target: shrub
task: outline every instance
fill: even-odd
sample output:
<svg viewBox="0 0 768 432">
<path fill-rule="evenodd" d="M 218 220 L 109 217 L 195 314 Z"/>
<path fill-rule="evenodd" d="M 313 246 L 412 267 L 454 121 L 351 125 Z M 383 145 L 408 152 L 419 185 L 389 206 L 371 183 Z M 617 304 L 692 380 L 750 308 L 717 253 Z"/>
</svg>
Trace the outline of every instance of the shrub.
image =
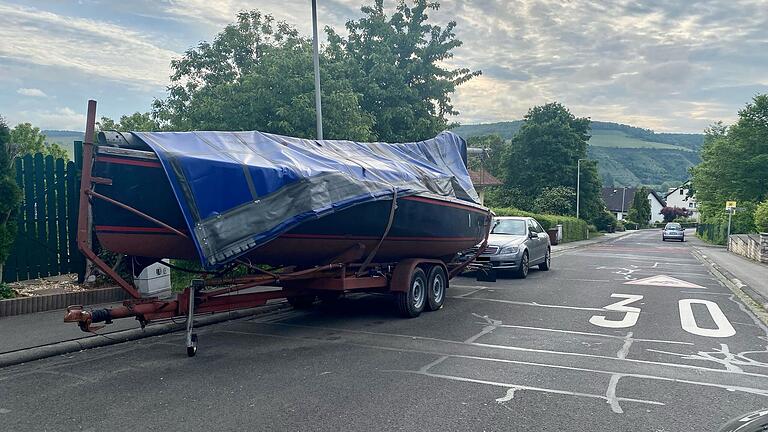
<svg viewBox="0 0 768 432">
<path fill-rule="evenodd" d="M 576 194 L 573 188 L 561 186 L 543 188 L 534 200 L 533 205 L 533 209 L 540 214 L 566 215 L 573 214 L 574 210 Z"/>
<path fill-rule="evenodd" d="M 10 288 L 10 286 L 4 283 L 0 282 L 0 299 L 11 299 L 16 297 L 16 293 Z"/>
<path fill-rule="evenodd" d="M 560 223 L 563 227 L 563 236 L 562 241 L 566 242 L 586 239 L 587 224 L 584 220 L 566 216 L 540 214 L 523 211 L 515 208 L 506 207 L 504 208 L 494 208 L 493 211 L 498 216 L 512 216 L 533 217 L 540 223 L 545 230 L 553 228 Z"/>
<path fill-rule="evenodd" d="M 594 225 L 599 231 L 607 231 L 611 226 L 616 227 L 618 222 L 615 216 L 610 212 L 606 211 L 602 211 L 591 221 Z"/>
<path fill-rule="evenodd" d="M 757 209 L 755 210 L 754 221 L 756 227 L 758 231 L 763 232 L 768 232 L 768 199 L 758 205 Z"/>
</svg>

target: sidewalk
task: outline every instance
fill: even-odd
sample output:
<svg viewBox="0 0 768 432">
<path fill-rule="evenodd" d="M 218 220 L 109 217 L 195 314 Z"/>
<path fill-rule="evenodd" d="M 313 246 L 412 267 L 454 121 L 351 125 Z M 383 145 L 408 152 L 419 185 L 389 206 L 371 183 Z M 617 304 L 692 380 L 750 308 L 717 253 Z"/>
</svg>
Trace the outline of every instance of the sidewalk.
<svg viewBox="0 0 768 432">
<path fill-rule="evenodd" d="M 723 246 L 708 244 L 694 235 L 686 238 L 699 253 L 701 257 L 735 285 L 743 291 L 764 308 L 768 309 L 768 265 L 759 263 L 730 252 Z"/>
</svg>

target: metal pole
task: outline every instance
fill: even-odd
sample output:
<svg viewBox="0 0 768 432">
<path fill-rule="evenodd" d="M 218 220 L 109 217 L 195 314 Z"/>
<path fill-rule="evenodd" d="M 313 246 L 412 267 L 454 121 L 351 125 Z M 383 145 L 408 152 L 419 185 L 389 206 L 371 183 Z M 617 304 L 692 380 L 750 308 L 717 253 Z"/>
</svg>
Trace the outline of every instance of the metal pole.
<svg viewBox="0 0 768 432">
<path fill-rule="evenodd" d="M 729 209 L 728 214 L 729 212 L 728 224 L 726 242 L 727 249 L 730 250 L 730 242 L 731 224 L 733 209 Z"/>
<path fill-rule="evenodd" d="M 579 218 L 580 202 L 580 165 L 581 159 L 577 159 L 577 188 L 576 193 L 577 191 L 576 202 L 576 216 L 577 220 Z"/>
<path fill-rule="evenodd" d="M 323 138 L 322 120 L 321 97 L 319 61 L 318 33 L 317 26 L 317 11 L 316 0 L 311 0 L 312 8 L 313 38 L 313 58 L 314 68 L 315 90 L 315 94 L 317 139 L 322 140 Z"/>
<path fill-rule="evenodd" d="M 623 220 L 624 216 L 623 214 L 625 210 L 625 199 L 626 187 L 623 188 L 622 199 L 622 201 L 621 214 Z"/>
</svg>

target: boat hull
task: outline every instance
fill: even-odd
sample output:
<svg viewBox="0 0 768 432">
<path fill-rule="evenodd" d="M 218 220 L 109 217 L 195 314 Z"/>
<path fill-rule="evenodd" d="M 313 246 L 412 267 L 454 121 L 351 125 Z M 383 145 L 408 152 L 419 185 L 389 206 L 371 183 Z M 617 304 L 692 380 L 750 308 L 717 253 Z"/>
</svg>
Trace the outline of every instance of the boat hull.
<svg viewBox="0 0 768 432">
<path fill-rule="evenodd" d="M 407 258 L 433 258 L 449 260 L 458 252 L 471 248 L 483 240 L 489 211 L 481 206 L 435 196 L 420 195 L 398 198 L 391 228 L 376 254 L 376 262 L 394 262 Z M 365 203 L 313 220 L 305 222 L 245 255 L 250 262 L 277 265 L 316 265 L 324 263 L 352 249 L 364 247 L 362 256 L 351 259 L 360 261 L 378 244 L 387 227 L 392 200 L 381 200 Z M 152 153 L 132 150 L 103 148 L 96 153 L 94 176 L 111 179 L 112 185 L 96 184 L 96 191 L 150 216 L 188 235 L 187 227 L 162 167 Z M 155 258 L 200 259 L 192 241 L 120 207 L 102 200 L 95 200 L 93 204 L 94 231 L 102 247 L 116 253 Z"/>
</svg>

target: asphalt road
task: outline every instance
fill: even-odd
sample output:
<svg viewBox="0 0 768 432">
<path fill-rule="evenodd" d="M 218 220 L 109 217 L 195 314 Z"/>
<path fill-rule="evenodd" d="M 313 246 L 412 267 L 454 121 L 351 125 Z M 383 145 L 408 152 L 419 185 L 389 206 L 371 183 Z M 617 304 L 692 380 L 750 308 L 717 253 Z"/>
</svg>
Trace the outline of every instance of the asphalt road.
<svg viewBox="0 0 768 432">
<path fill-rule="evenodd" d="M 9 431 L 138 430 L 272 430 L 599 431 L 710 431 L 737 415 L 768 406 L 768 329 L 693 256 L 688 243 L 662 242 L 657 231 L 635 233 L 613 241 L 566 252 L 554 258 L 552 271 L 532 271 L 527 280 L 500 279 L 493 284 L 463 277 L 453 280 L 444 309 L 409 320 L 396 317 L 386 295 L 358 295 L 344 299 L 336 306 L 321 306 L 307 312 L 289 311 L 200 328 L 200 350 L 195 358 L 186 358 L 182 334 L 151 338 L 0 369 L 0 429 Z"/>
</svg>

